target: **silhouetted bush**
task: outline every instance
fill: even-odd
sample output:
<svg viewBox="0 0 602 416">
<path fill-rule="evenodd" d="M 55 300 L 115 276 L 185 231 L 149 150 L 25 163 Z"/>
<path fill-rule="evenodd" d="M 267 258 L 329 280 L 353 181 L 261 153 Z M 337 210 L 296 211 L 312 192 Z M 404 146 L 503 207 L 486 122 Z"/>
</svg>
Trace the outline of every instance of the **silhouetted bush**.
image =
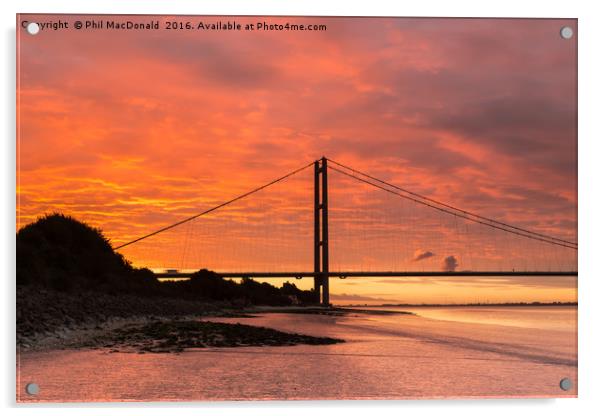
<svg viewBox="0 0 602 416">
<path fill-rule="evenodd" d="M 185 299 L 227 301 L 242 306 L 250 304 L 280 306 L 284 305 L 313 303 L 313 291 L 304 291 L 297 288 L 294 284 L 286 283 L 279 289 L 267 283 L 260 283 L 246 278 L 239 283 L 224 279 L 217 274 L 205 269 L 200 270 L 188 280 L 164 282 L 159 282 L 151 270 L 133 268 L 121 254 L 115 252 L 109 242 L 100 230 L 62 214 L 52 214 L 41 218 L 19 230 L 16 237 L 17 255 L 17 286 L 36 285 L 62 292 L 97 291 L 112 294 L 134 294 L 140 296 L 158 296 Z"/>
<path fill-rule="evenodd" d="M 165 286 L 165 292 L 184 298 L 193 299 L 203 299 L 236 301 L 241 306 L 253 304 L 258 305 L 267 305 L 282 306 L 294 304 L 308 304 L 313 303 L 313 291 L 304 291 L 297 288 L 294 284 L 285 283 L 281 289 L 266 283 L 260 283 L 251 279 L 245 278 L 239 283 L 231 280 L 224 279 L 218 274 L 208 270 L 202 269 L 191 276 L 190 280 L 164 282 L 160 285 Z"/>
<path fill-rule="evenodd" d="M 41 218 L 19 230 L 16 237 L 17 269 L 17 285 L 30 284 L 37 284 L 64 291 L 79 288 L 93 289 L 108 284 L 111 275 L 128 275 L 134 270 L 120 254 L 114 252 L 109 242 L 99 230 L 78 221 L 71 217 L 60 214 L 52 214 Z"/>
</svg>

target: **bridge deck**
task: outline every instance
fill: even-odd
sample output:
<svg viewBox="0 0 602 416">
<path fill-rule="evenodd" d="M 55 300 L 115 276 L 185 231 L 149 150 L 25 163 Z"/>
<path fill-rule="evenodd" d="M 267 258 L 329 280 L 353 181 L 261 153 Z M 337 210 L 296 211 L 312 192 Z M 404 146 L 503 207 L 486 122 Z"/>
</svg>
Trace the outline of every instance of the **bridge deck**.
<svg viewBox="0 0 602 416">
<path fill-rule="evenodd" d="M 513 276 L 517 277 L 550 276 L 578 276 L 578 271 L 489 271 L 479 272 L 475 271 L 439 272 L 423 272 L 419 271 L 403 272 L 388 271 L 378 272 L 359 272 L 355 271 L 343 272 L 330 271 L 327 276 L 340 278 L 355 277 L 494 277 Z M 226 278 L 298 278 L 322 276 L 322 273 L 310 272 L 224 272 L 216 274 Z M 192 276 L 194 273 L 177 272 L 179 273 L 154 273 L 158 278 L 183 278 Z"/>
</svg>

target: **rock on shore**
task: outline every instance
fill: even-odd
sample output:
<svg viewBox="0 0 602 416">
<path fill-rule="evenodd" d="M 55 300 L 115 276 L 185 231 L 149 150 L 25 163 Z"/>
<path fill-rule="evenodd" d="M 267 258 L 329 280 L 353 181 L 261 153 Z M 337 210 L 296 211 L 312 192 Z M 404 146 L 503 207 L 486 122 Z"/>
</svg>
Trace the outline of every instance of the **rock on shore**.
<svg viewBox="0 0 602 416">
<path fill-rule="evenodd" d="M 323 337 L 316 337 L 294 333 L 288 333 L 268 328 L 239 324 L 222 323 L 196 320 L 162 320 L 141 325 L 128 325 L 87 340 L 80 346 L 95 348 L 109 348 L 111 352 L 143 352 L 162 353 L 180 352 L 190 348 L 225 347 L 260 346 L 288 346 L 300 344 L 319 345 L 339 343 L 344 341 L 338 339 Z"/>
</svg>

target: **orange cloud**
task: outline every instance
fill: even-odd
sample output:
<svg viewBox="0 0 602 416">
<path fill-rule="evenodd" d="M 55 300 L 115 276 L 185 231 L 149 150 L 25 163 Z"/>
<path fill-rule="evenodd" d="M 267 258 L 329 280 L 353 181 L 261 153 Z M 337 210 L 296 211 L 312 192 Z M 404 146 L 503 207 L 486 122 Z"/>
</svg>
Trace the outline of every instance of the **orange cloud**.
<svg viewBox="0 0 602 416">
<path fill-rule="evenodd" d="M 310 18 L 269 18 L 274 21 L 305 23 L 319 21 L 328 25 L 327 32 L 232 33 L 161 30 L 157 32 L 43 31 L 37 37 L 18 34 L 18 228 L 46 212 L 63 211 L 101 228 L 116 245 L 212 207 L 324 155 L 436 199 L 538 231 L 573 240 L 576 236 L 576 70 L 576 43 L 559 41 L 556 28 L 573 21 L 543 20 L 473 20 Z M 441 258 L 455 256 L 459 269 L 489 270 L 515 263 L 517 268 L 576 268 L 576 253 L 516 240 L 460 221 L 423 212 L 410 203 L 357 184 L 333 172 L 330 176 L 332 267 L 340 269 L 440 269 Z M 312 269 L 312 173 L 310 168 L 293 179 L 209 217 L 123 252 L 136 264 L 157 267 L 208 267 L 218 269 Z M 427 248 L 438 255 L 413 263 L 414 251 Z M 43 16 L 21 15 L 21 19 L 36 20 Z M 243 24 L 257 18 L 236 18 Z M 79 16 L 61 16 L 74 22 Z"/>
</svg>

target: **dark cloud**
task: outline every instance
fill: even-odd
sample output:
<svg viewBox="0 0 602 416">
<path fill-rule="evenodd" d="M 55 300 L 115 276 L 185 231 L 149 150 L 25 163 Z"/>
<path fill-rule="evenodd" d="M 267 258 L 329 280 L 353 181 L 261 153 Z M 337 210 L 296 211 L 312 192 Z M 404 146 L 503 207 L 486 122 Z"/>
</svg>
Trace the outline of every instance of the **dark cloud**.
<svg viewBox="0 0 602 416">
<path fill-rule="evenodd" d="M 197 77 L 199 81 L 209 81 L 213 83 L 217 83 L 222 87 L 250 88 L 255 89 L 265 88 L 277 82 L 280 78 L 280 73 L 274 64 L 274 60 L 267 56 L 268 51 L 264 47 L 247 43 L 227 42 L 220 42 L 190 38 L 183 38 L 175 42 L 171 39 L 164 37 L 150 40 L 143 46 L 155 55 L 165 58 L 172 63 L 177 63 L 182 70 L 188 70 Z"/>
<path fill-rule="evenodd" d="M 553 101 L 543 96 L 532 97 L 527 94 L 513 94 L 503 97 L 488 97 L 460 106 L 455 106 L 431 115 L 429 119 L 432 126 L 442 127 L 446 129 L 452 129 L 473 136 L 497 137 L 500 133 L 515 132 L 531 132 L 536 133 L 534 140 L 540 140 L 542 130 L 549 131 L 557 136 L 561 133 L 570 133 L 575 121 L 574 107 L 566 104 L 563 100 Z M 515 151 L 524 150 L 523 143 L 506 139 L 499 142 L 500 149 Z M 525 141 L 532 138 L 526 136 Z"/>
<path fill-rule="evenodd" d="M 454 272 L 458 266 L 459 265 L 457 259 L 452 255 L 447 257 L 443 260 L 442 266 L 442 270 L 448 272 Z"/>
<path fill-rule="evenodd" d="M 435 253 L 434 253 L 430 251 L 422 251 L 418 250 L 415 254 L 413 261 L 419 261 L 435 256 Z"/>
<path fill-rule="evenodd" d="M 349 153 L 368 160 L 381 160 L 385 158 L 390 160 L 392 164 L 414 168 L 424 169 L 432 173 L 447 174 L 468 166 L 479 167 L 478 163 L 458 151 L 441 146 L 441 140 L 433 135 L 418 135 L 414 137 L 396 137 L 390 134 L 388 138 L 380 138 L 377 146 L 365 133 L 357 132 L 354 137 L 338 136 L 326 143 L 326 154 L 335 155 L 344 149 L 345 153 Z"/>
</svg>

